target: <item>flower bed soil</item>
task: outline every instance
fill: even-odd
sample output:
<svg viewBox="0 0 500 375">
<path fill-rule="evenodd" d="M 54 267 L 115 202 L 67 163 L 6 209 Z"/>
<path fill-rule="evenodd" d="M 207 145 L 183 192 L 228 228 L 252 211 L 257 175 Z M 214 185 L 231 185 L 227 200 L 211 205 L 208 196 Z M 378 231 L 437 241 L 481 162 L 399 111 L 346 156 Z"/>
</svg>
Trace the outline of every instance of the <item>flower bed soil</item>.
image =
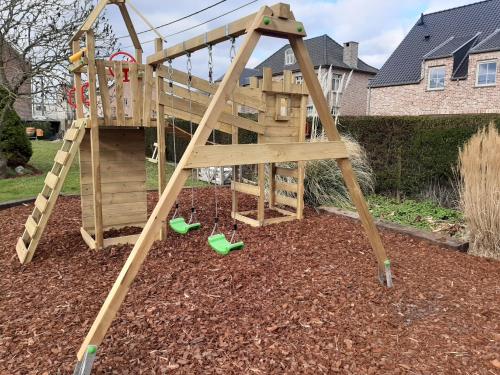
<svg viewBox="0 0 500 375">
<path fill-rule="evenodd" d="M 376 262 L 360 225 L 351 220 L 306 209 L 305 220 L 257 228 L 241 225 L 240 235 L 247 247 L 242 251 L 221 258 L 208 248 L 206 240 L 211 231 L 213 216 L 213 189 L 199 189 L 196 193 L 200 221 L 204 224 L 202 229 L 183 237 L 170 233 L 167 240 L 154 245 L 98 352 L 93 374 L 333 374 L 500 374 L 500 263 L 441 248 L 389 231 L 382 232 L 383 241 L 392 260 L 395 286 L 392 290 L 379 285 L 376 276 Z M 61 197 L 32 263 L 27 266 L 20 266 L 15 251 L 15 244 L 33 204 L 0 211 L 0 374 L 70 374 L 75 364 L 75 355 L 132 247 L 116 246 L 97 252 L 89 251 L 80 236 L 80 200 L 73 197 Z M 218 189 L 221 202 L 221 221 L 227 231 L 231 228 L 229 191 Z M 180 201 L 189 212 L 190 192 L 185 190 Z M 157 196 L 151 193 L 148 199 L 150 209 L 154 206 Z M 242 208 L 250 209 L 253 202 L 242 198 Z M 134 233 L 133 227 L 120 233 Z"/>
</svg>

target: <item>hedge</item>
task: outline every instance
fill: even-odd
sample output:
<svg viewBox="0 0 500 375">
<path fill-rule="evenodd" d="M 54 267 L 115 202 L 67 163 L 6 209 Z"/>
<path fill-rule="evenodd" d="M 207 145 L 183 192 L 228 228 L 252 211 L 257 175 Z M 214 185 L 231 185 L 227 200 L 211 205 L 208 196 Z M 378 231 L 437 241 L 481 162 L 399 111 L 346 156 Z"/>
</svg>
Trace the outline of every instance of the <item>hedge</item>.
<svg viewBox="0 0 500 375">
<path fill-rule="evenodd" d="M 26 134 L 25 127 L 15 110 L 11 108 L 6 108 L 2 123 L 0 124 L 1 128 L 0 139 L 0 148 L 2 152 L 7 160 L 7 164 L 12 167 L 16 167 L 20 165 L 25 165 L 30 159 L 32 155 L 32 146 Z"/>
<path fill-rule="evenodd" d="M 442 186 L 448 186 L 453 182 L 454 171 L 457 161 L 459 148 L 480 128 L 487 125 L 493 120 L 500 129 L 500 114 L 482 115 L 417 116 L 393 117 L 343 117 L 340 122 L 339 129 L 340 133 L 349 133 L 365 148 L 376 177 L 376 191 L 380 193 L 398 193 L 408 196 L 414 196 L 419 194 L 434 183 L 438 183 Z"/>
</svg>

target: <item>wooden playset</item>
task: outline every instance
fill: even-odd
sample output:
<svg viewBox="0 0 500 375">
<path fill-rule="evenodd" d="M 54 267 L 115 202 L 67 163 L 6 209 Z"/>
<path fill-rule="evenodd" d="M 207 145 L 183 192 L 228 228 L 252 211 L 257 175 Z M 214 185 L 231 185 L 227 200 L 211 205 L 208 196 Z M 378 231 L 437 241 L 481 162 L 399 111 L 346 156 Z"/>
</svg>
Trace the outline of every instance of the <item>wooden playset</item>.
<svg viewBox="0 0 500 375">
<path fill-rule="evenodd" d="M 258 12 L 168 48 L 163 48 L 163 39 L 157 38 L 155 45 L 156 52 L 143 61 L 142 49 L 127 9 L 128 0 L 101 0 L 70 41 L 74 54 L 70 59 L 75 86 L 73 90 L 76 119 L 66 133 L 62 146 L 47 177 L 16 248 L 21 264 L 29 263 L 35 252 L 71 164 L 79 149 L 80 158 L 82 223 L 81 235 L 90 248 L 97 250 L 113 244 L 132 243 L 134 247 L 80 349 L 75 374 L 88 374 L 95 354 L 154 241 L 165 238 L 167 226 L 179 233 L 187 233 L 199 227 L 193 197 L 191 207 L 180 207 L 176 200 L 186 181 L 196 168 L 233 166 L 232 195 L 232 219 L 254 226 L 259 226 L 302 218 L 305 164 L 308 160 L 336 159 L 377 259 L 380 279 L 391 286 L 390 265 L 379 235 L 353 172 L 346 148 L 339 135 L 323 94 L 303 39 L 306 34 L 302 23 L 296 20 L 288 5 L 280 3 L 270 7 L 264 6 Z M 291 72 L 285 72 L 283 80 L 275 82 L 270 69 L 264 69 L 262 79 L 252 78 L 248 87 L 238 86 L 239 78 L 261 36 L 270 36 L 289 40 L 302 73 L 305 85 L 293 83 Z M 121 54 L 124 60 L 95 59 L 95 41 L 92 26 L 99 15 L 108 4 L 118 5 L 135 48 L 135 55 Z M 159 200 L 151 215 L 147 217 L 144 129 L 148 127 L 156 127 Z M 221 83 L 215 84 L 212 78 L 212 46 L 229 40 L 233 51 L 235 38 L 243 35 L 244 39 Z M 190 141 L 167 184 L 166 177 L 166 131 L 176 136 L 188 137 Z M 307 95 L 312 98 L 329 140 L 325 142 L 305 142 Z M 234 242 L 218 232 L 217 204 L 214 229 L 208 243 L 220 255 L 243 247 L 243 242 Z M 191 73 L 191 53 L 207 48 L 209 67 L 208 81 Z M 105 230 L 126 226 L 144 227 L 140 235 L 103 239 Z M 239 166 L 257 164 L 258 176 L 255 184 L 240 181 Z M 257 196 L 257 208 L 252 211 L 238 211 L 238 197 L 241 193 Z M 232 135 L 232 144 L 215 144 L 209 140 L 214 129 Z M 254 144 L 238 144 L 238 129 L 256 133 L 258 142 Z M 240 106 L 250 107 L 259 113 L 256 121 L 238 115 Z M 174 69 L 171 60 L 186 58 L 186 72 Z M 175 125 L 176 118 L 190 122 L 190 133 Z M 266 210 L 274 210 L 282 216 L 266 218 Z M 189 221 L 180 214 L 190 213 Z"/>
</svg>

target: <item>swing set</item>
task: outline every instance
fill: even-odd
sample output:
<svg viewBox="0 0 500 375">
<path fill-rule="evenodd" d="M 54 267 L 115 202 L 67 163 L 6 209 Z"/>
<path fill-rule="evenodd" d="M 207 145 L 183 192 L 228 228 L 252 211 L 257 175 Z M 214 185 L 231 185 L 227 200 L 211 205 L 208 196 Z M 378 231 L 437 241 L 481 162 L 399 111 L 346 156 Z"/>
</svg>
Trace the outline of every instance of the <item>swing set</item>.
<svg viewBox="0 0 500 375">
<path fill-rule="evenodd" d="M 255 227 L 303 219 L 304 171 L 307 160 L 336 159 L 377 260 L 380 282 L 392 287 L 390 263 L 353 171 L 345 145 L 341 139 L 329 110 L 303 39 L 306 35 L 303 24 L 296 20 L 288 5 L 281 3 L 271 6 L 264 6 L 257 12 L 168 48 L 163 48 L 164 40 L 161 36 L 155 40 L 155 52 L 144 61 L 142 48 L 127 8 L 137 11 L 128 0 L 100 0 L 83 24 L 71 38 L 73 53 L 69 70 L 73 73 L 76 119 L 65 135 L 63 145 L 54 160 L 54 166 L 45 179 L 45 184 L 35 203 L 35 207 L 15 248 L 21 263 L 26 264 L 32 259 L 75 155 L 79 151 L 82 218 L 81 236 L 89 248 L 97 250 L 116 244 L 134 244 L 131 252 L 92 325 L 77 354 L 78 361 L 74 374 L 89 374 L 97 351 L 154 241 L 164 239 L 168 228 L 181 235 L 187 235 L 201 227 L 196 215 L 195 189 L 191 187 L 191 208 L 188 220 L 183 216 L 178 197 L 189 177 L 199 168 L 233 166 L 231 189 L 232 197 L 232 231 L 229 239 L 220 231 L 218 193 L 214 185 L 215 212 L 213 229 L 207 243 L 217 254 L 226 255 L 245 246 L 242 241 L 236 241 L 238 221 Z M 261 78 L 251 77 L 249 86 L 239 87 L 239 78 L 261 36 L 269 36 L 289 40 L 306 85 L 294 83 L 292 71 L 286 71 L 281 81 L 274 80 L 272 70 L 265 67 Z M 96 59 L 92 25 L 109 3 L 118 6 L 135 48 L 132 60 Z M 144 154 L 144 130 L 147 126 L 156 128 L 159 199 L 151 214 L 147 216 L 146 177 Z M 312 98 L 328 138 L 327 142 L 305 142 L 308 95 Z M 165 145 L 166 131 L 189 137 L 190 141 L 181 158 L 177 160 L 176 141 L 173 145 L 175 169 L 167 184 Z M 230 42 L 231 63 L 220 83 L 213 83 L 212 46 L 226 41 Z M 208 80 L 193 76 L 191 66 L 192 53 L 208 48 Z M 103 231 L 135 225 L 143 228 L 140 235 L 104 238 Z M 250 211 L 239 211 L 238 198 L 241 194 L 255 196 L 258 208 Z M 257 180 L 255 185 L 241 180 L 241 167 L 245 165 L 257 165 Z M 239 128 L 257 134 L 257 144 L 238 144 Z M 238 116 L 241 105 L 258 111 L 257 121 Z M 215 130 L 231 134 L 232 144 L 215 144 Z M 186 58 L 186 72 L 172 68 L 173 59 Z M 176 118 L 189 122 L 189 136 L 176 125 Z M 244 35 L 244 39 L 236 54 L 235 39 Z M 265 217 L 270 209 L 281 216 Z M 84 105 L 84 97 L 88 97 L 88 107 Z M 81 90 L 87 85 L 88 96 Z"/>
</svg>

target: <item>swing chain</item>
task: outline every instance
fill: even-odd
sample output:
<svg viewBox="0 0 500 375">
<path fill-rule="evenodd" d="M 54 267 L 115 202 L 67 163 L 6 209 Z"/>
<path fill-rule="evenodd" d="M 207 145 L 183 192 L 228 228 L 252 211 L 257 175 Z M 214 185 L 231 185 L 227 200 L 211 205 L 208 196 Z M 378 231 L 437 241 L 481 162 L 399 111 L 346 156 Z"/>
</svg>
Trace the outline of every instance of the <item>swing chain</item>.
<svg viewBox="0 0 500 375">
<path fill-rule="evenodd" d="M 229 54 L 230 60 L 231 64 L 236 55 L 236 46 L 235 48 L 236 39 L 237 38 L 233 37 L 231 39 L 231 45 Z"/>
<path fill-rule="evenodd" d="M 191 53 L 187 53 L 187 57 L 186 66 L 188 75 L 187 86 L 188 92 L 189 112 L 190 116 L 189 120 L 191 140 L 193 136 L 192 106 L 192 68 Z M 194 184 L 191 188 L 191 212 L 189 222 L 190 225 L 194 220 L 196 216 L 196 210 L 194 206 Z M 191 169 L 191 177 L 193 178 L 194 169 Z"/>
<path fill-rule="evenodd" d="M 213 85 L 214 81 L 213 80 L 213 56 L 212 45 L 208 45 L 208 76 L 209 84 L 212 85 Z"/>
</svg>

